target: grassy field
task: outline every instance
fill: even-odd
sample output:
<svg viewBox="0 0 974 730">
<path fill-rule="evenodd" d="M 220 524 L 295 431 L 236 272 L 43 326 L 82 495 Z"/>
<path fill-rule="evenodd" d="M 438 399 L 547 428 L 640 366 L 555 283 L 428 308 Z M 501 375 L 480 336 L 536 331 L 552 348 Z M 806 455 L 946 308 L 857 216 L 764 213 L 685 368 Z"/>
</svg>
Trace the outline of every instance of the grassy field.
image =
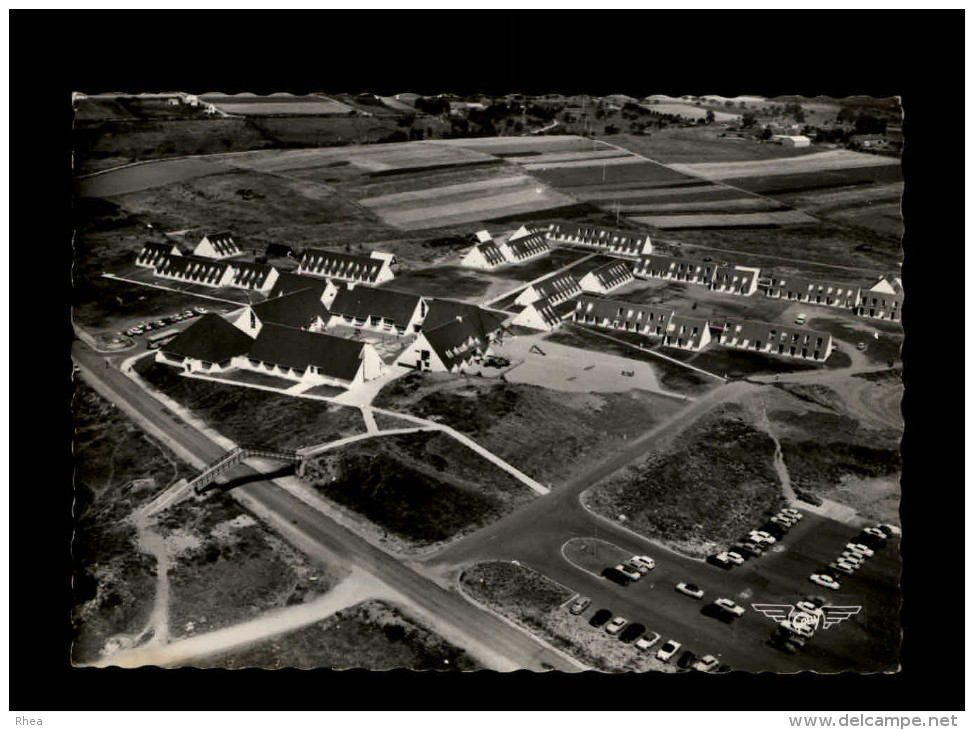
<svg viewBox="0 0 974 730">
<path fill-rule="evenodd" d="M 659 186 L 667 186 L 672 184 L 693 181 L 688 176 L 652 162 L 647 162 L 621 165 L 599 165 L 531 170 L 532 175 L 560 189 L 569 189 L 587 187 L 595 187 L 625 183 L 631 188 L 640 185 L 648 187 Z"/>
<path fill-rule="evenodd" d="M 372 439 L 328 452 L 309 461 L 303 478 L 328 498 L 362 515 L 383 531 L 387 530 L 412 545 L 419 547 L 449 539 L 489 523 L 532 499 L 534 495 L 528 488 L 448 435 L 438 432 L 405 434 Z"/>
<path fill-rule="evenodd" d="M 72 412 L 75 430 L 73 442 L 74 464 L 74 511 L 76 528 L 72 544 L 74 609 L 71 617 L 73 630 L 72 660 L 78 662 L 95 660 L 109 637 L 118 634 L 136 635 L 144 628 L 150 614 L 155 587 L 155 564 L 153 559 L 139 550 L 135 528 L 123 520 L 137 507 L 148 501 L 179 478 L 191 476 L 194 472 L 166 448 L 152 440 L 117 409 L 79 379 L 75 384 Z"/>
<path fill-rule="evenodd" d="M 471 671 L 482 668 L 476 660 L 429 629 L 398 606 L 384 601 L 370 600 L 341 611 L 326 620 L 239 651 L 212 658 L 199 663 L 200 667 L 232 669 L 255 667 L 263 669 L 298 668 L 363 669 L 380 671 L 394 669 Z"/>
<path fill-rule="evenodd" d="M 878 333 L 870 326 L 874 323 L 869 318 L 861 318 L 857 321 L 840 320 L 835 318 L 815 317 L 808 321 L 807 326 L 830 333 L 836 339 L 854 346 L 861 342 L 866 346 L 863 354 L 874 364 L 882 364 L 890 361 L 899 362 L 901 357 L 901 349 L 904 339 L 903 331 Z M 879 334 L 878 338 L 873 336 Z"/>
<path fill-rule="evenodd" d="M 585 465 L 604 458 L 625 446 L 628 440 L 651 428 L 679 408 L 681 404 L 673 399 L 639 391 L 597 394 L 557 392 L 534 386 L 430 374 L 410 373 L 384 388 L 374 401 L 375 405 L 438 420 L 468 435 L 480 444 L 537 480 L 555 487 Z"/>
<path fill-rule="evenodd" d="M 606 480 L 582 495 L 587 508 L 613 520 L 623 513 L 630 528 L 653 539 L 661 540 L 681 552 L 703 557 L 718 545 L 732 540 L 776 511 L 782 502 L 780 484 L 773 465 L 775 442 L 754 425 L 747 410 L 735 404 L 724 404 L 712 410 L 681 434 L 678 443 L 665 453 L 653 452 L 645 460 Z"/>
<path fill-rule="evenodd" d="M 776 144 L 758 142 L 732 137 L 718 137 L 723 132 L 718 128 L 671 127 L 658 130 L 654 129 L 647 135 L 618 134 L 611 139 L 615 144 L 664 164 L 756 160 L 784 157 L 796 157 L 819 151 L 817 147 L 794 148 Z"/>
<path fill-rule="evenodd" d="M 179 403 L 220 433 L 240 445 L 257 446 L 273 449 L 290 449 L 322 443 L 365 432 L 364 423 L 358 408 L 342 406 L 205 380 L 182 377 L 175 368 L 156 363 L 150 358 L 144 358 L 135 365 L 136 372 L 154 388 Z"/>
<path fill-rule="evenodd" d="M 494 280 L 490 274 L 459 266 L 449 265 L 412 269 L 399 272 L 394 280 L 387 283 L 382 287 L 399 291 L 431 297 L 435 297 L 464 300 L 476 300 L 487 292 Z"/>
<path fill-rule="evenodd" d="M 270 609 L 303 603 L 327 591 L 342 578 L 339 568 L 314 562 L 295 550 L 243 510 L 229 494 L 214 493 L 203 502 L 184 501 L 160 515 L 158 531 L 164 536 L 171 564 L 168 573 L 170 589 L 170 634 L 175 638 L 211 631 L 253 618 Z"/>
</svg>

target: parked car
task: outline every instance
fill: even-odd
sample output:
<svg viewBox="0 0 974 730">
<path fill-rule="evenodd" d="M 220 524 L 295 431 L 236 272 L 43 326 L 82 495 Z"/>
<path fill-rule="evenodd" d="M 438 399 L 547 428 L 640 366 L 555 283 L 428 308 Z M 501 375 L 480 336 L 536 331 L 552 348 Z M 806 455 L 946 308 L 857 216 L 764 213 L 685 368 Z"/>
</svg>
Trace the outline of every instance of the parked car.
<svg viewBox="0 0 974 730">
<path fill-rule="evenodd" d="M 785 508 L 781 510 L 781 513 L 792 517 L 798 520 L 802 519 L 804 515 L 796 509 L 790 508 Z"/>
<path fill-rule="evenodd" d="M 849 564 L 836 561 L 833 561 L 828 564 L 829 569 L 848 575 L 852 575 L 855 571 L 857 567 Z"/>
<path fill-rule="evenodd" d="M 199 314 L 203 314 L 207 313 L 208 310 L 206 308 L 199 306 L 193 308 L 195 312 Z"/>
<path fill-rule="evenodd" d="M 719 598 L 714 601 L 714 605 L 726 612 L 732 614 L 737 617 L 743 616 L 745 612 L 744 608 L 738 605 L 729 599 L 725 598 Z"/>
<path fill-rule="evenodd" d="M 661 637 L 659 633 L 649 631 L 636 641 L 635 646 L 638 650 L 645 651 L 649 649 L 658 642 Z"/>
<path fill-rule="evenodd" d="M 874 551 L 861 543 L 850 543 L 846 545 L 846 550 L 855 553 L 860 553 L 866 557 L 871 557 L 874 555 Z"/>
<path fill-rule="evenodd" d="M 630 564 L 619 564 L 613 567 L 632 581 L 638 581 L 642 576 L 641 572 Z"/>
<path fill-rule="evenodd" d="M 684 669 L 688 669 L 696 661 L 697 657 L 695 653 L 686 649 L 677 661 L 677 666 Z"/>
<path fill-rule="evenodd" d="M 647 571 L 655 568 L 656 564 L 654 559 L 648 556 L 642 555 L 632 556 L 629 562 L 638 567 L 645 567 Z"/>
<path fill-rule="evenodd" d="M 735 551 L 728 551 L 726 554 L 731 563 L 738 566 L 743 565 L 746 559 L 743 555 Z"/>
<path fill-rule="evenodd" d="M 612 616 L 611 610 L 603 609 L 599 609 L 589 620 L 590 625 L 597 628 L 603 626 Z"/>
<path fill-rule="evenodd" d="M 703 599 L 704 591 L 696 585 L 684 582 L 679 582 L 675 587 L 678 592 L 698 600 Z"/>
<path fill-rule="evenodd" d="M 840 584 L 836 579 L 829 575 L 824 573 L 813 573 L 809 578 L 810 581 L 819 585 L 833 590 L 837 590 L 840 588 Z"/>
<path fill-rule="evenodd" d="M 605 630 L 608 634 L 613 635 L 618 634 L 628 622 L 625 618 L 617 616 L 610 621 L 605 627 Z"/>
<path fill-rule="evenodd" d="M 752 542 L 747 541 L 744 541 L 733 544 L 734 551 L 741 555 L 746 559 L 750 557 L 760 557 L 763 553 L 763 547 Z"/>
<path fill-rule="evenodd" d="M 781 515 L 776 515 L 769 519 L 771 522 L 780 526 L 786 529 L 790 528 L 795 523 L 791 519 L 785 516 Z"/>
<path fill-rule="evenodd" d="M 582 596 L 573 601 L 569 611 L 574 615 L 580 615 L 591 603 L 591 598 Z"/>
<path fill-rule="evenodd" d="M 634 622 L 625 627 L 619 635 L 618 637 L 621 642 L 626 643 L 631 643 L 642 636 L 645 632 L 645 626 Z"/>
<path fill-rule="evenodd" d="M 734 565 L 729 558 L 727 551 L 711 555 L 706 559 L 711 563 L 723 568 L 728 569 Z"/>
<path fill-rule="evenodd" d="M 719 660 L 712 655 L 706 655 L 699 659 L 692 667 L 695 671 L 710 672 L 714 670 L 719 665 Z"/>
<path fill-rule="evenodd" d="M 168 322 L 164 320 L 160 319 L 153 322 L 152 321 L 153 328 L 163 328 L 167 326 Z"/>
<path fill-rule="evenodd" d="M 884 541 L 888 539 L 886 533 L 877 527 L 868 527 L 863 530 L 864 534 L 871 536 L 880 540 Z"/>
<path fill-rule="evenodd" d="M 663 662 L 668 662 L 680 649 L 682 645 L 681 643 L 670 639 L 665 642 L 658 651 L 656 655 L 657 659 Z"/>
<path fill-rule="evenodd" d="M 602 577 L 603 577 L 622 586 L 628 586 L 631 580 L 628 576 L 617 569 L 613 567 L 607 567 L 602 572 Z"/>
<path fill-rule="evenodd" d="M 865 563 L 866 559 L 863 555 L 856 553 L 845 551 L 835 560 L 847 563 L 855 567 L 859 567 Z"/>
<path fill-rule="evenodd" d="M 749 536 L 753 541 L 770 545 L 774 544 L 778 540 L 766 531 L 762 531 L 754 530 L 749 533 Z"/>
<path fill-rule="evenodd" d="M 796 317 L 795 322 L 795 324 L 801 325 L 805 324 L 805 323 L 807 316 L 805 313 L 801 313 Z"/>
<path fill-rule="evenodd" d="M 184 319 L 189 318 L 196 316 L 196 314 L 193 310 L 189 309 L 185 310 L 184 310 L 180 313 Z"/>
</svg>

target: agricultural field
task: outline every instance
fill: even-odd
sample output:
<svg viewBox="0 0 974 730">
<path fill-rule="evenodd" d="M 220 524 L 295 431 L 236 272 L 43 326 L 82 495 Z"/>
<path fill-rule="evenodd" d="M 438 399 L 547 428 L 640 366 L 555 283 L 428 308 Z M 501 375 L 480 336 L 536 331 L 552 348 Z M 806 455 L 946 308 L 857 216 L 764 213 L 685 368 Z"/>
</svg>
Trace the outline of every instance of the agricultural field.
<svg viewBox="0 0 974 730">
<path fill-rule="evenodd" d="M 899 166 L 899 160 L 845 150 L 837 149 L 791 158 L 739 161 L 741 162 L 711 162 L 691 164 L 672 164 L 670 168 L 688 175 L 714 180 L 731 180 L 755 177 L 802 174 L 873 167 Z"/>
<path fill-rule="evenodd" d="M 613 137 L 614 144 L 664 164 L 682 163 L 689 164 L 730 161 L 735 162 L 776 158 L 799 157 L 821 151 L 820 147 L 797 148 L 731 136 L 720 137 L 718 129 L 702 127 L 693 128 L 679 127 L 653 129 L 650 134 L 635 135 L 629 134 L 620 134 Z"/>
<path fill-rule="evenodd" d="M 586 463 L 603 459 L 624 446 L 628 439 L 640 435 L 683 406 L 675 399 L 635 390 L 619 393 L 591 394 L 553 391 L 536 386 L 498 382 L 482 378 L 460 378 L 445 375 L 410 373 L 383 388 L 373 403 L 377 406 L 437 420 L 458 430 L 536 480 L 556 488 Z"/>
<path fill-rule="evenodd" d="M 196 378 L 183 377 L 175 368 L 154 362 L 153 357 L 144 357 L 135 366 L 135 371 L 154 389 L 171 398 L 207 424 L 211 428 L 239 445 L 260 446 L 271 449 L 293 449 L 322 443 L 366 432 L 365 424 L 357 408 L 334 405 L 323 401 L 304 399 L 257 389 L 237 386 Z"/>
<path fill-rule="evenodd" d="M 76 193 L 78 198 L 108 198 L 153 188 L 190 181 L 198 178 L 227 172 L 227 167 L 210 158 L 186 158 L 182 159 L 157 161 L 110 171 L 81 179 L 77 182 Z"/>
<path fill-rule="evenodd" d="M 482 668 L 478 662 L 428 628 L 399 606 L 383 600 L 368 600 L 341 611 L 323 621 L 240 650 L 199 661 L 198 666 L 205 668 L 239 669 L 253 667 L 264 669 L 298 668 L 362 669 L 380 671 L 394 669 L 471 671 Z"/>
<path fill-rule="evenodd" d="M 76 379 L 72 398 L 75 532 L 72 544 L 73 567 L 72 659 L 75 663 L 95 660 L 110 638 L 116 635 L 138 636 L 149 622 L 155 588 L 155 565 L 151 555 L 141 552 L 136 527 L 126 520 L 132 511 L 152 499 L 178 479 L 192 476 L 194 470 L 179 460 L 169 449 L 150 438 L 111 403 L 100 396 L 83 381 Z"/>
<path fill-rule="evenodd" d="M 735 123 L 740 121 L 741 113 L 729 113 L 724 111 L 710 110 L 704 107 L 686 103 L 663 101 L 654 101 L 640 104 L 643 109 L 656 114 L 677 116 L 690 121 L 706 121 L 708 111 L 713 111 L 715 123 Z"/>
<path fill-rule="evenodd" d="M 200 97 L 203 101 L 213 104 L 220 111 L 233 115 L 273 116 L 278 115 L 292 116 L 301 115 L 327 115 L 348 114 L 353 108 L 322 95 L 312 95 L 298 96 L 286 93 L 280 93 L 262 96 L 243 93 L 234 95 L 206 94 Z"/>
<path fill-rule="evenodd" d="M 373 529 L 402 541 L 409 547 L 424 547 L 465 534 L 499 518 L 534 498 L 535 494 L 528 487 L 445 433 L 421 432 L 374 438 L 326 452 L 307 461 L 303 478 L 324 496 L 370 521 Z"/>
<path fill-rule="evenodd" d="M 610 519 L 625 513 L 630 529 L 686 554 L 703 557 L 719 545 L 727 543 L 773 514 L 782 504 L 781 486 L 774 464 L 775 442 L 757 423 L 753 414 L 739 404 L 727 403 L 714 408 L 681 433 L 669 449 L 653 451 L 642 461 L 590 488 L 582 497 L 586 507 Z"/>
<path fill-rule="evenodd" d="M 814 223 L 815 219 L 807 214 L 797 210 L 776 210 L 767 212 L 729 213 L 695 213 L 683 215 L 640 215 L 630 216 L 631 220 L 662 230 L 693 229 L 705 229 L 709 228 L 722 229 L 736 228 L 777 227 L 785 225 Z M 764 204 L 755 204 L 747 207 L 762 208 Z"/>
</svg>

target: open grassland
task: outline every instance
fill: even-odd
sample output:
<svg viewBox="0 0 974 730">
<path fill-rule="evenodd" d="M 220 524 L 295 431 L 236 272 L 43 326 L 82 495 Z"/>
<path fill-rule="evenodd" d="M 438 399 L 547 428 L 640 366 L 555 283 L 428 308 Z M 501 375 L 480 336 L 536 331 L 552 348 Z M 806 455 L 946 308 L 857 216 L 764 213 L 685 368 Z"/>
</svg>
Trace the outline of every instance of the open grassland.
<svg viewBox="0 0 974 730">
<path fill-rule="evenodd" d="M 145 627 L 151 611 L 156 569 L 152 558 L 139 550 L 136 528 L 125 520 L 134 509 L 149 501 L 177 480 L 191 475 L 193 471 L 164 446 L 151 439 L 116 408 L 82 381 L 76 380 L 72 402 L 75 530 L 71 548 L 73 559 L 72 581 L 74 606 L 72 614 L 73 637 L 72 660 L 79 663 L 95 660 L 109 638 L 117 634 L 138 635 Z"/>
<path fill-rule="evenodd" d="M 163 160 L 150 162 L 101 173 L 95 176 L 83 178 L 77 182 L 76 193 L 79 198 L 106 198 L 192 180 L 210 175 L 226 172 L 228 168 L 215 160 L 208 158 L 183 158 L 172 160 Z"/>
<path fill-rule="evenodd" d="M 582 152 L 609 149 L 608 145 L 578 136 L 558 135 L 554 136 L 533 136 L 436 140 L 436 145 L 460 147 L 493 155 L 515 158 L 521 156 L 527 155 L 569 152 Z"/>
<path fill-rule="evenodd" d="M 684 128 L 674 127 L 659 130 L 653 129 L 650 134 L 639 135 L 623 134 L 613 136 L 612 141 L 619 146 L 665 164 L 678 163 L 705 163 L 730 161 L 737 162 L 741 161 L 798 157 L 822 151 L 818 147 L 796 148 L 765 142 L 759 142 L 731 136 L 719 137 L 718 132 L 711 128 Z"/>
<path fill-rule="evenodd" d="M 447 434 L 420 432 L 372 439 L 327 452 L 307 462 L 303 478 L 326 497 L 364 517 L 383 533 L 389 532 L 412 547 L 423 547 L 464 534 L 499 518 L 536 496 L 529 488 Z"/>
<path fill-rule="evenodd" d="M 205 668 L 241 669 L 251 667 L 263 669 L 298 668 L 361 669 L 380 671 L 394 669 L 471 671 L 482 668 L 478 662 L 409 615 L 407 611 L 386 601 L 369 600 L 343 610 L 325 620 L 300 630 L 285 634 L 247 648 L 201 661 L 198 665 Z"/>
<path fill-rule="evenodd" d="M 652 452 L 645 460 L 606 480 L 582 495 L 586 507 L 612 520 L 626 514 L 626 523 L 631 529 L 696 557 L 706 555 L 717 545 L 730 541 L 775 512 L 782 502 L 781 488 L 774 466 L 775 443 L 771 437 L 756 426 L 750 413 L 738 404 L 723 404 L 712 410 L 683 432 L 669 450 Z"/>
<path fill-rule="evenodd" d="M 468 435 L 479 444 L 539 481 L 556 487 L 585 464 L 605 458 L 626 445 L 627 441 L 650 429 L 677 410 L 681 404 L 673 399 L 639 391 L 597 394 L 554 392 L 541 387 L 443 375 L 410 373 L 384 388 L 375 400 L 375 405 L 438 420 Z"/>
<path fill-rule="evenodd" d="M 848 505 L 868 519 L 899 524 L 899 478 L 901 467 L 899 444 L 902 434 L 902 428 L 884 427 L 871 420 L 873 405 L 826 386 L 789 384 L 768 390 L 762 394 L 762 403 L 781 446 L 783 458 L 794 488 Z M 892 381 L 880 386 L 896 393 L 902 393 L 902 385 Z M 872 384 L 866 381 L 857 388 Z"/>
<path fill-rule="evenodd" d="M 278 95 L 264 96 L 232 95 L 207 95 L 200 98 L 212 104 L 225 113 L 237 115 L 256 115 L 260 116 L 283 115 L 315 115 L 346 114 L 353 110 L 346 105 L 321 95 L 297 95 L 283 94 Z"/>
<path fill-rule="evenodd" d="M 253 618 L 268 610 L 302 603 L 317 597 L 339 582 L 344 574 L 339 568 L 312 561 L 291 547 L 242 509 L 230 495 L 216 492 L 206 499 L 185 501 L 169 509 L 160 516 L 157 529 L 164 539 L 169 562 L 170 610 L 170 636 L 178 638 L 215 630 Z"/>
<path fill-rule="evenodd" d="M 899 166 L 899 160 L 879 156 L 839 149 L 820 152 L 796 157 L 732 162 L 713 162 L 690 164 L 672 164 L 671 169 L 690 175 L 715 180 L 725 180 L 795 174 L 800 174 L 861 168 L 891 166 Z"/>
<path fill-rule="evenodd" d="M 814 223 L 815 219 L 807 214 L 797 210 L 777 210 L 779 211 L 739 213 L 692 213 L 684 215 L 635 215 L 629 216 L 631 220 L 663 230 L 713 228 L 717 229 L 738 228 L 773 227 L 795 224 Z M 761 204 L 752 204 L 747 207 L 760 208 Z"/>
<path fill-rule="evenodd" d="M 272 449 L 291 449 L 318 444 L 365 432 L 365 426 L 358 408 L 339 406 L 322 401 L 303 399 L 257 389 L 180 376 L 176 368 L 156 363 L 149 356 L 136 363 L 135 370 L 148 384 L 186 408 L 212 428 L 239 445 L 256 446 Z"/>
<path fill-rule="evenodd" d="M 894 183 L 903 181 L 902 171 L 897 160 L 891 165 L 889 158 L 881 158 L 887 163 L 881 166 L 863 166 L 844 169 L 826 169 L 808 172 L 802 171 L 787 174 L 755 175 L 744 177 L 724 178 L 722 182 L 753 192 L 770 196 L 845 187 L 852 185 L 865 185 L 879 183 Z"/>
<path fill-rule="evenodd" d="M 874 320 L 862 317 L 848 317 L 840 319 L 834 317 L 816 316 L 819 312 L 813 311 L 807 323 L 808 327 L 831 333 L 835 339 L 848 344 L 850 349 L 862 342 L 865 346 L 863 353 L 872 364 L 882 364 L 891 360 L 899 362 L 904 338 L 904 331 L 879 331 L 874 328 Z"/>
</svg>

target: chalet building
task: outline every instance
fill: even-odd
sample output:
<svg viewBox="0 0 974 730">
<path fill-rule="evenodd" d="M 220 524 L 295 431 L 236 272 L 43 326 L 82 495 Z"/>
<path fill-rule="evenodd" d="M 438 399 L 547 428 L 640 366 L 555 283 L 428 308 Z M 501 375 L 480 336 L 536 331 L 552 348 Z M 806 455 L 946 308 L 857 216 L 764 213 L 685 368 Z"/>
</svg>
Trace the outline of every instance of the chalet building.
<svg viewBox="0 0 974 730">
<path fill-rule="evenodd" d="M 246 354 L 235 357 L 232 362 L 237 367 L 315 385 L 321 384 L 351 387 L 379 377 L 385 368 L 373 345 L 339 337 L 268 323 L 262 327 Z"/>
<path fill-rule="evenodd" d="M 890 275 L 882 278 L 871 288 L 862 292 L 857 312 L 862 316 L 894 321 L 900 321 L 904 294 L 901 278 Z"/>
<path fill-rule="evenodd" d="M 579 283 L 571 273 L 565 273 L 555 274 L 528 286 L 515 300 L 516 304 L 524 306 L 541 299 L 549 299 L 554 305 L 575 297 L 582 291 Z"/>
<path fill-rule="evenodd" d="M 672 309 L 653 305 L 632 303 L 583 295 L 578 298 L 573 316 L 573 321 L 580 324 L 593 325 L 601 328 L 618 330 L 650 336 L 665 336 L 667 324 L 674 313 Z"/>
<path fill-rule="evenodd" d="M 657 255 L 642 256 L 634 271 L 635 276 L 641 278 L 656 278 L 710 286 L 714 280 L 715 272 L 717 267 L 714 263 Z"/>
<path fill-rule="evenodd" d="M 423 332 L 459 319 L 468 323 L 478 336 L 489 342 L 495 341 L 501 335 L 505 319 L 502 315 L 475 305 L 457 301 L 444 299 L 433 299 L 428 301 L 428 309 L 421 328 Z"/>
<path fill-rule="evenodd" d="M 330 308 L 339 288 L 331 280 L 305 276 L 288 272 L 279 272 L 275 282 L 268 295 L 268 299 L 283 296 L 307 289 L 311 289 L 316 292 L 320 301 L 326 308 Z"/>
<path fill-rule="evenodd" d="M 716 267 L 713 280 L 710 286 L 712 290 L 721 292 L 747 296 L 754 294 L 757 290 L 758 280 L 760 269 L 728 264 Z"/>
<path fill-rule="evenodd" d="M 466 254 L 460 259 L 460 265 L 469 268 L 480 270 L 489 271 L 509 263 L 505 254 L 493 240 L 479 242 Z"/>
<path fill-rule="evenodd" d="M 706 319 L 691 317 L 674 313 L 668 320 L 662 342 L 663 346 L 692 350 L 699 350 L 706 346 L 711 341 L 710 326 Z"/>
<path fill-rule="evenodd" d="M 270 265 L 246 262 L 229 262 L 233 273 L 228 286 L 267 293 L 274 287 L 279 275 L 278 269 Z"/>
<path fill-rule="evenodd" d="M 344 325 L 372 331 L 392 333 L 400 336 L 419 331 L 428 310 L 427 301 L 421 296 L 396 291 L 363 286 L 351 286 L 338 291 L 330 307 L 330 315 L 328 326 Z"/>
<path fill-rule="evenodd" d="M 155 276 L 168 279 L 217 288 L 229 286 L 235 272 L 228 261 L 218 261 L 193 255 L 166 255 L 159 260 L 155 267 Z"/>
<path fill-rule="evenodd" d="M 459 317 L 430 328 L 424 328 L 414 341 L 404 350 L 396 364 L 412 367 L 420 371 L 462 373 L 491 353 L 490 340 L 483 334 L 481 325 L 473 318 Z"/>
<path fill-rule="evenodd" d="M 547 241 L 547 237 L 544 231 L 531 231 L 523 226 L 516 231 L 504 242 L 500 244 L 500 249 L 508 262 L 513 263 L 524 263 L 550 253 L 550 248 Z"/>
<path fill-rule="evenodd" d="M 547 237 L 550 241 L 591 248 L 608 253 L 634 257 L 646 255 L 652 253 L 652 246 L 648 234 L 637 232 L 630 232 L 587 225 L 561 222 L 562 223 L 551 223 L 548 228 Z"/>
<path fill-rule="evenodd" d="M 137 256 L 135 264 L 140 267 L 149 268 L 154 268 L 165 256 L 180 256 L 182 252 L 177 245 L 158 242 L 146 242 Z"/>
<path fill-rule="evenodd" d="M 321 332 L 326 328 L 330 318 L 329 310 L 324 306 L 317 291 L 311 288 L 306 288 L 290 294 L 269 298 L 263 302 L 247 306 L 228 315 L 228 321 L 251 337 L 257 337 L 265 324 L 275 324 L 308 331 Z"/>
<path fill-rule="evenodd" d="M 635 279 L 632 270 L 626 261 L 614 261 L 594 269 L 586 274 L 578 281 L 582 290 L 588 293 L 605 294 L 624 286 Z"/>
<path fill-rule="evenodd" d="M 232 359 L 246 353 L 250 348 L 254 339 L 217 314 L 208 313 L 197 319 L 187 328 L 159 349 L 155 355 L 155 361 L 183 369 L 187 372 L 220 372 L 231 367 Z"/>
<path fill-rule="evenodd" d="M 831 353 L 833 346 L 831 334 L 798 326 L 742 320 L 729 320 L 724 323 L 717 338 L 721 345 L 776 355 L 819 361 L 825 361 Z"/>
<path fill-rule="evenodd" d="M 776 276 L 772 278 L 766 294 L 768 297 L 786 299 L 791 301 L 850 309 L 855 309 L 859 303 L 860 297 L 860 287 L 832 282 L 790 276 L 784 277 Z"/>
<path fill-rule="evenodd" d="M 216 260 L 220 260 L 239 255 L 243 253 L 240 247 L 234 239 L 232 233 L 225 231 L 216 233 L 204 235 L 193 251 L 193 255 Z"/>
<path fill-rule="evenodd" d="M 569 298 L 556 302 L 551 298 L 541 298 L 533 301 L 514 317 L 512 324 L 523 326 L 532 329 L 548 332 L 555 330 L 564 319 L 571 318 L 575 310 L 575 305 Z"/>
<path fill-rule="evenodd" d="M 394 275 L 390 267 L 390 259 L 374 252 L 370 256 L 341 253 L 308 247 L 302 254 L 297 272 L 298 274 L 337 279 L 354 283 L 379 284 L 393 279 Z"/>
</svg>

